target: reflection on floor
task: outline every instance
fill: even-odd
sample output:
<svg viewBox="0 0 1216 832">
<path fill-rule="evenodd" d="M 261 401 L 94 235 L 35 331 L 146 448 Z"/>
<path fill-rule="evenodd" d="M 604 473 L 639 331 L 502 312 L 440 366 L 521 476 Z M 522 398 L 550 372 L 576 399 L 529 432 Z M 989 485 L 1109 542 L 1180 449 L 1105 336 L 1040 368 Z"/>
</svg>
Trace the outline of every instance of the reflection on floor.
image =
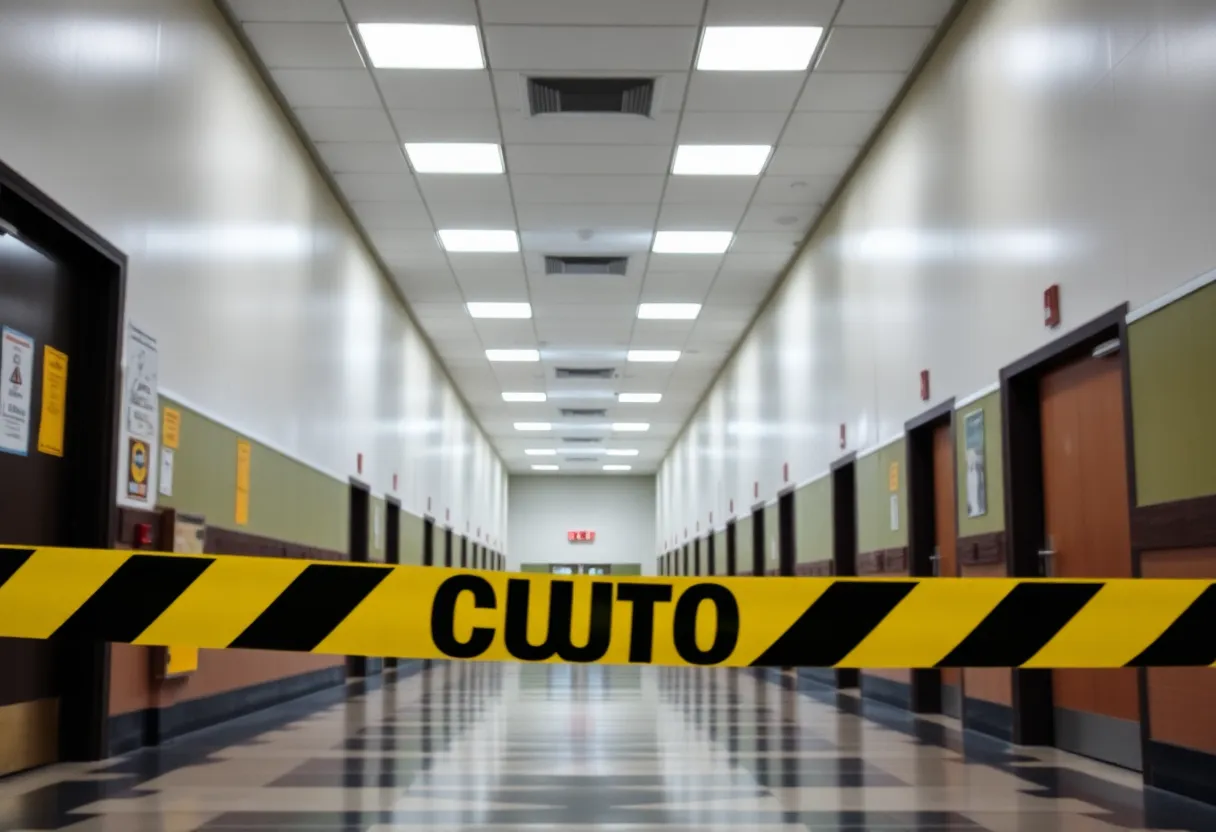
<svg viewBox="0 0 1216 832">
<path fill-rule="evenodd" d="M 1216 830 L 1216 812 L 1179 798 L 1142 791 L 1136 775 L 1052 750 L 1018 748 L 958 732 L 953 719 L 916 717 L 775 673 L 594 667 L 440 664 L 432 668 L 319 695 L 228 727 L 102 764 L 57 766 L 0 782 L 0 830 L 175 832 L 427 830 L 559 830 L 588 828 L 622 830 L 896 830 L 1074 832 L 1129 829 Z"/>
</svg>

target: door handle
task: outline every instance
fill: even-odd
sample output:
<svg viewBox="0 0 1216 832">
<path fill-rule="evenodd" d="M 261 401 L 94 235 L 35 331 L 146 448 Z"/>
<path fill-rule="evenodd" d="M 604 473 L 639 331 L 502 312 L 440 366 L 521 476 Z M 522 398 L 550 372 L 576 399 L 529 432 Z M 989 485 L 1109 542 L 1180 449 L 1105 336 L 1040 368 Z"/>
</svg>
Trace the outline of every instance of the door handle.
<svg viewBox="0 0 1216 832">
<path fill-rule="evenodd" d="M 940 577 L 941 557 L 939 550 L 935 549 L 934 554 L 931 555 L 929 559 L 931 563 L 931 574 L 935 577 Z"/>
<path fill-rule="evenodd" d="M 1054 569 L 1054 560 L 1057 554 L 1056 550 L 1050 549 L 1040 549 L 1038 552 L 1041 572 L 1044 577 L 1052 577 Z"/>
</svg>

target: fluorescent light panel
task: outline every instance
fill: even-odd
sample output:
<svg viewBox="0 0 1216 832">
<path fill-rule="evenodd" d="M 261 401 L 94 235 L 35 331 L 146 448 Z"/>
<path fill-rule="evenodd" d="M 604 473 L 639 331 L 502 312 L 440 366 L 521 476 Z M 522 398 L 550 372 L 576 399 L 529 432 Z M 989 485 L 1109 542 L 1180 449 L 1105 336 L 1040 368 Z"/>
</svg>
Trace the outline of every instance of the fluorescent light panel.
<svg viewBox="0 0 1216 832">
<path fill-rule="evenodd" d="M 638 319 L 661 320 L 695 320 L 698 316 L 701 309 L 701 304 L 695 303 L 643 303 L 638 306 L 637 315 Z"/>
<path fill-rule="evenodd" d="M 516 422 L 513 427 L 518 431 L 550 431 L 552 427 L 551 423 L 545 422 Z"/>
<path fill-rule="evenodd" d="M 639 451 L 635 449 L 610 449 L 606 451 L 606 455 L 620 457 L 631 457 L 639 455 Z"/>
<path fill-rule="evenodd" d="M 616 422 L 611 425 L 613 431 L 622 432 L 643 432 L 650 430 L 650 424 L 641 422 Z"/>
<path fill-rule="evenodd" d="M 535 464 L 531 466 L 532 470 L 539 471 L 555 471 L 559 470 L 559 466 L 554 464 Z"/>
<path fill-rule="evenodd" d="M 535 362 L 539 361 L 539 351 L 530 349 L 488 349 L 485 351 L 487 359 L 493 362 Z"/>
<path fill-rule="evenodd" d="M 628 350 L 626 357 L 628 362 L 636 362 L 671 363 L 679 360 L 681 353 L 679 350 Z"/>
<path fill-rule="evenodd" d="M 710 26 L 705 28 L 698 53 L 696 69 L 704 71 L 805 71 L 809 66 L 823 31 L 822 27 L 804 26 Z"/>
<path fill-rule="evenodd" d="M 526 449 L 524 454 L 531 456 L 556 456 L 556 450 L 552 449 Z"/>
<path fill-rule="evenodd" d="M 620 464 L 610 464 L 602 466 L 604 471 L 627 471 L 631 470 L 632 466 Z"/>
<path fill-rule="evenodd" d="M 477 26 L 394 23 L 360 23 L 358 29 L 373 66 L 377 68 L 436 69 L 483 69 L 485 65 Z"/>
<path fill-rule="evenodd" d="M 662 398 L 662 394 L 656 393 L 622 393 L 618 395 L 618 401 L 623 404 L 648 404 L 659 403 Z"/>
<path fill-rule="evenodd" d="M 502 154 L 499 144 L 491 143 L 405 143 L 405 148 L 411 165 L 417 173 L 456 174 L 501 174 L 505 171 Z"/>
<path fill-rule="evenodd" d="M 734 233 L 729 231 L 669 231 L 656 231 L 651 251 L 658 253 L 699 254 L 721 254 L 726 252 L 733 241 Z"/>
<path fill-rule="evenodd" d="M 470 302 L 465 305 L 471 317 L 481 319 L 530 319 L 532 315 L 531 303 L 523 302 Z"/>
<path fill-rule="evenodd" d="M 443 229 L 438 231 L 440 242 L 446 251 L 458 253 L 510 253 L 519 251 L 519 240 L 515 230 Z"/>
<path fill-rule="evenodd" d="M 504 402 L 515 403 L 539 403 L 547 401 L 546 393 L 519 392 L 502 392 L 502 398 Z"/>
<path fill-rule="evenodd" d="M 770 145 L 678 145 L 671 173 L 679 175 L 726 176 L 755 176 L 760 174 L 768 159 L 772 149 Z"/>
</svg>

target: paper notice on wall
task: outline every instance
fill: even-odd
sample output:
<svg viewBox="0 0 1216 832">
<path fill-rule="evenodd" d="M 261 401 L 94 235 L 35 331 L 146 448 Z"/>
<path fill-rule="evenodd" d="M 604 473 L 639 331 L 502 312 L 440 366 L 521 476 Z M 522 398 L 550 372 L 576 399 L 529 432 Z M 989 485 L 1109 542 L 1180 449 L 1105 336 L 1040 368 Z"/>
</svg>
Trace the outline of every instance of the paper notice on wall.
<svg viewBox="0 0 1216 832">
<path fill-rule="evenodd" d="M 66 354 L 46 344 L 44 350 L 41 416 L 40 417 L 37 450 L 42 453 L 63 458 L 66 410 L 68 359 Z"/>
<path fill-rule="evenodd" d="M 250 503 L 251 461 L 251 444 L 245 440 L 237 440 L 237 459 L 234 520 L 236 524 L 242 526 L 248 524 Z"/>
<path fill-rule="evenodd" d="M 890 529 L 896 532 L 899 528 L 900 514 L 899 494 L 890 494 Z"/>
<path fill-rule="evenodd" d="M 166 446 L 161 448 L 161 460 L 158 489 L 160 494 L 166 496 L 172 496 L 173 489 L 174 457 L 175 453 L 174 449 Z"/>
<path fill-rule="evenodd" d="M 0 351 L 0 451 L 23 456 L 28 456 L 29 434 L 32 406 L 32 390 L 34 382 L 34 339 L 5 326 L 0 333 L 2 344 Z"/>
<path fill-rule="evenodd" d="M 131 324 L 128 329 L 126 384 L 127 388 L 126 415 L 126 430 L 130 436 L 152 442 L 156 440 L 158 405 L 158 354 L 156 340 Z"/>
</svg>

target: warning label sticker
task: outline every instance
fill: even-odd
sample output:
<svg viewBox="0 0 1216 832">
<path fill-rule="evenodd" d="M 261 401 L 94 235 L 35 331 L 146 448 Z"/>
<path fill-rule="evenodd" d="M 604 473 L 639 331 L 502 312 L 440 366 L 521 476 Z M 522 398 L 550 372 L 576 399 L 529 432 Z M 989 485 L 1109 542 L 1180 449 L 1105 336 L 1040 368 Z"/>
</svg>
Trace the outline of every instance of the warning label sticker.
<svg viewBox="0 0 1216 832">
<path fill-rule="evenodd" d="M 34 350 L 34 339 L 8 327 L 2 329 L 2 348 L 0 352 L 0 451 L 24 456 L 28 454 L 29 434 L 31 410 Z"/>
</svg>

